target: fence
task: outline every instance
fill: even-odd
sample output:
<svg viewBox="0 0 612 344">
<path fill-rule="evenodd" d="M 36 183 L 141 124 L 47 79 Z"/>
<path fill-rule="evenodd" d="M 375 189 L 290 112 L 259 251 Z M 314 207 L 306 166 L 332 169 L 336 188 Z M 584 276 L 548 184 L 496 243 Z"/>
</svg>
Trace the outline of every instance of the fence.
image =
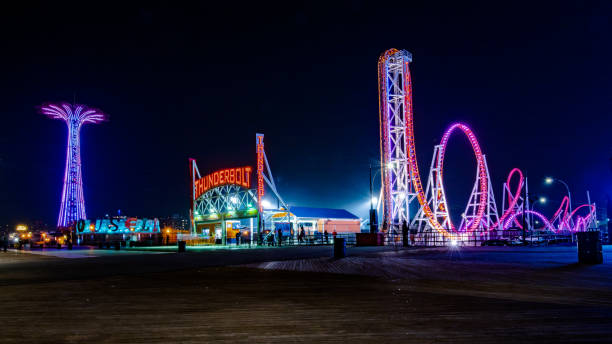
<svg viewBox="0 0 612 344">
<path fill-rule="evenodd" d="M 280 246 L 309 246 L 332 245 L 334 241 L 334 236 L 331 234 L 325 235 L 317 232 L 313 235 L 306 235 L 301 238 L 297 236 L 283 236 L 281 241 Z M 352 246 L 356 245 L 356 233 L 338 233 L 335 238 L 344 238 L 346 245 Z M 278 237 L 271 233 L 263 237 L 262 241 L 262 245 L 267 246 L 279 246 Z"/>
</svg>

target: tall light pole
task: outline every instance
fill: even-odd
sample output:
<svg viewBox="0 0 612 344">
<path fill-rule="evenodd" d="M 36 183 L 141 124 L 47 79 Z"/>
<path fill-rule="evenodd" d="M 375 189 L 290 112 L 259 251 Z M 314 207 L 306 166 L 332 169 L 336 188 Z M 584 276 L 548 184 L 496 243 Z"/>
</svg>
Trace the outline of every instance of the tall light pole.
<svg viewBox="0 0 612 344">
<path fill-rule="evenodd" d="M 377 218 L 376 213 L 373 207 L 373 203 L 376 203 L 375 198 L 373 195 L 373 183 L 372 168 L 372 164 L 369 165 L 369 169 L 370 201 L 370 210 L 369 214 L 370 218 L 370 233 L 378 232 L 377 227 Z M 378 171 L 375 171 L 374 178 L 375 178 L 377 173 L 381 171 L 380 170 L 376 170 Z M 380 167 L 380 165 L 379 165 L 375 167 Z"/>
<path fill-rule="evenodd" d="M 547 198 L 543 196 L 539 196 L 536 200 L 532 202 L 531 211 L 534 212 L 535 206 L 538 202 L 542 204 L 546 204 L 547 202 Z M 531 228 L 531 241 L 533 244 L 533 232 L 535 228 L 535 226 L 533 222 L 530 224 Z M 537 222 L 537 220 L 533 220 L 533 218 L 531 218 L 532 220 Z M 538 232 L 538 236 L 539 238 L 539 234 Z"/>
<path fill-rule="evenodd" d="M 373 208 L 373 193 L 372 176 L 372 166 L 370 163 L 369 168 L 369 175 L 370 199 L 370 212 Z"/>
</svg>

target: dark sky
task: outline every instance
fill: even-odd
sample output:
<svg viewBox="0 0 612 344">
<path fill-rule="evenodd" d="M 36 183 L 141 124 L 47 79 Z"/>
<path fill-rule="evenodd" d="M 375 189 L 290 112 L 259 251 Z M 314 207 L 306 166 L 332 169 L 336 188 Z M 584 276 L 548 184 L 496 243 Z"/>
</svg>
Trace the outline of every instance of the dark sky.
<svg viewBox="0 0 612 344">
<path fill-rule="evenodd" d="M 301 4 L 267 7 L 261 2 L 214 2 L 184 4 L 147 2 L 141 5 L 114 5 L 105 1 L 74 4 L 30 4 L 22 8 L 5 8 L 0 15 L 1 62 L 0 223 L 39 218 L 54 225 L 58 212 L 66 146 L 66 125 L 38 114 L 35 107 L 44 102 L 77 101 L 103 110 L 110 115 L 110 122 L 86 126 L 82 133 L 83 170 L 88 216 L 94 218 L 120 209 L 127 215 L 160 217 L 187 212 L 189 193 L 188 157 L 196 158 L 203 173 L 226 167 L 255 163 L 255 132 L 264 132 L 268 157 L 281 194 L 292 205 L 344 207 L 364 217 L 368 199 L 368 164 L 379 159 L 377 76 L 377 58 L 382 51 L 393 47 L 412 51 L 416 142 L 424 180 L 435 145 L 448 125 L 461 120 L 473 128 L 487 157 L 497 199 L 501 203 L 501 184 L 512 167 L 521 167 L 530 177 L 530 191 L 551 198 L 546 214 L 563 194 L 563 186 L 543 187 L 542 178 L 553 175 L 570 183 L 576 203 L 585 201 L 587 188 L 599 204 L 612 192 L 611 168 L 612 144 L 612 2 L 583 1 L 467 4 L 463 2 L 398 3 L 372 2 Z M 475 161 L 466 139 L 459 135 L 450 140 L 445 175 L 450 205 L 456 219 L 468 197 L 475 174 Z"/>
</svg>

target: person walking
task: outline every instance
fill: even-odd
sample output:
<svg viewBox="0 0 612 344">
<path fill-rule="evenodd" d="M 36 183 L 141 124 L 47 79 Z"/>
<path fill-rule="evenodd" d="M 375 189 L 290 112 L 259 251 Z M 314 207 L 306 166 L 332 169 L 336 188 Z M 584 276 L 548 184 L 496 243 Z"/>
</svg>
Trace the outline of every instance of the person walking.
<svg viewBox="0 0 612 344">
<path fill-rule="evenodd" d="M 268 246 L 274 246 L 275 242 L 275 236 L 273 231 L 272 230 L 268 236 Z"/>
<path fill-rule="evenodd" d="M 241 233 L 239 230 L 236 234 L 236 246 L 239 246 L 240 245 Z"/>
<path fill-rule="evenodd" d="M 324 236 L 325 244 L 329 243 L 328 242 L 328 236 L 329 234 L 325 228 L 324 232 Z"/>
</svg>

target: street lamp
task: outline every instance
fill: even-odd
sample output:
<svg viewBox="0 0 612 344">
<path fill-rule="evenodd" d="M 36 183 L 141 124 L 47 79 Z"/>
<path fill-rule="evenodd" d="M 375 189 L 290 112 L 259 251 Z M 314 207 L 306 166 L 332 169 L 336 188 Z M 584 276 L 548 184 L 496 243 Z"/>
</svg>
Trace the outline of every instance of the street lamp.
<svg viewBox="0 0 612 344">
<path fill-rule="evenodd" d="M 374 174 L 374 177 L 372 174 L 372 164 L 369 165 L 370 189 L 370 232 L 377 232 L 377 217 L 373 205 L 377 202 L 377 198 L 373 194 L 373 178 L 375 178 L 380 171 L 380 169 L 377 169 Z M 386 165 L 379 164 L 373 167 L 384 168 L 392 168 L 392 162 Z"/>
<path fill-rule="evenodd" d="M 547 199 L 545 196 L 535 196 L 537 197 L 531 204 L 531 209 L 529 209 L 533 212 L 535 208 L 535 205 L 538 203 L 542 204 L 546 204 L 548 200 Z M 536 219 L 536 225 L 538 221 Z M 534 227 L 532 224 L 532 228 Z"/>
</svg>

